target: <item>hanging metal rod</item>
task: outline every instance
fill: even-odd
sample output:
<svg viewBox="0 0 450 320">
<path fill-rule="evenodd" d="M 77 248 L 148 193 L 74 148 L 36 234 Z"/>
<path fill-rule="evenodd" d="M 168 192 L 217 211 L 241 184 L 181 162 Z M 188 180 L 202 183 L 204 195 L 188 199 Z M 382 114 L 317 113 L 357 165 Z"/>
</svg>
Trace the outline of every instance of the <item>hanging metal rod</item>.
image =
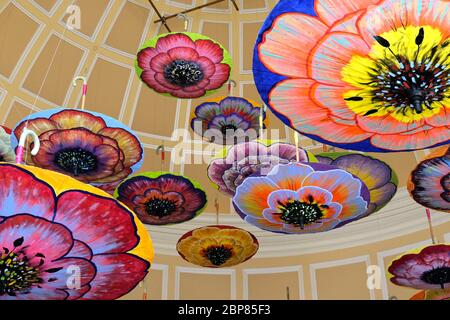
<svg viewBox="0 0 450 320">
<path fill-rule="evenodd" d="M 166 17 L 162 17 L 160 16 L 158 20 L 154 21 L 154 23 L 157 23 L 165 21 L 176 17 L 181 14 L 185 14 L 202 9 L 203 8 L 217 4 L 228 0 L 216 0 L 211 2 L 210 2 L 184 11 L 174 14 L 170 15 Z M 239 8 L 235 1 L 236 0 L 231 0 L 232 3 L 236 10 L 239 11 Z"/>
<path fill-rule="evenodd" d="M 171 30 L 167 24 L 166 22 L 166 18 L 161 15 L 161 14 L 155 5 L 152 0 L 149 0 L 149 2 L 156 13 L 160 19 L 158 22 L 162 22 L 165 27 L 169 33 Z"/>
</svg>

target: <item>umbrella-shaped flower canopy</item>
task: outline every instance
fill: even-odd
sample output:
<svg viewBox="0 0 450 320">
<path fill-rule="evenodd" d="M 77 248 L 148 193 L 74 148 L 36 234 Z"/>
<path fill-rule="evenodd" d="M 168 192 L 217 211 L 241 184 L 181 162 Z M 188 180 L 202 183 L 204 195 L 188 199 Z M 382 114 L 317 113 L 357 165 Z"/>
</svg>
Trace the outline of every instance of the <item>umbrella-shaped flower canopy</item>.
<svg viewBox="0 0 450 320">
<path fill-rule="evenodd" d="M 232 201 L 236 210 L 245 221 L 264 230 L 281 233 L 295 234 L 312 233 L 328 231 L 349 220 L 354 220 L 366 213 L 370 200 L 370 195 L 368 189 L 362 181 L 348 172 L 333 166 L 314 163 L 294 163 L 285 165 L 281 164 L 274 167 L 267 176 L 259 177 L 248 177 L 237 189 Z"/>
<path fill-rule="evenodd" d="M 450 2 L 442 0 L 413 0 L 409 1 L 389 0 L 351 0 L 345 1 L 323 0 L 281 0 L 266 20 L 259 34 L 255 48 L 253 69 L 258 90 L 266 103 L 286 124 L 313 139 L 345 149 L 384 152 L 416 150 L 448 143 L 450 138 L 450 112 L 450 21 L 445 13 L 450 11 Z"/>
<path fill-rule="evenodd" d="M 163 225 L 181 223 L 192 219 L 201 213 L 205 208 L 207 201 L 206 195 L 200 184 L 186 177 L 166 172 L 144 172 L 129 178 L 119 185 L 114 194 L 116 198 L 133 210 L 142 222 L 146 224 L 157 225 Z"/>
<path fill-rule="evenodd" d="M 355 153 L 341 152 L 335 152 L 331 153 L 323 153 L 315 156 L 320 163 L 327 164 L 341 168 L 349 172 L 362 180 L 369 189 L 370 197 L 370 201 L 368 209 L 364 215 L 357 218 L 359 219 L 369 215 L 379 210 L 392 200 L 397 190 L 398 179 L 394 171 L 384 162 L 369 156 Z"/>
<path fill-rule="evenodd" d="M 409 299 L 412 300 L 450 300 L 450 289 L 443 289 L 445 290 L 439 289 L 436 289 L 432 290 L 427 290 L 421 291 Z"/>
<path fill-rule="evenodd" d="M 389 276 L 392 283 L 402 286 L 425 290 L 438 289 L 450 289 L 450 245 L 444 244 L 432 245 L 410 251 L 395 259 L 388 268 Z"/>
<path fill-rule="evenodd" d="M 118 183 L 135 171 L 139 169 L 143 161 L 143 149 L 140 142 L 134 133 L 130 129 L 111 117 L 94 112 L 69 109 L 54 109 L 38 112 L 23 120 L 14 129 L 11 137 L 13 149 L 17 146 L 19 138 L 25 128 L 33 130 L 39 137 L 41 145 L 39 152 L 34 156 L 27 153 L 26 161 L 28 164 L 55 171 L 71 176 L 83 182 L 93 184 L 97 186 Z"/>
<path fill-rule="evenodd" d="M 206 141 L 224 145 L 230 145 L 242 142 L 254 140 L 259 137 L 261 130 L 261 115 L 264 120 L 266 116 L 262 108 L 255 103 L 243 98 L 230 96 L 203 103 L 196 108 L 194 112 L 194 116 L 191 121 L 191 127 L 195 133 L 204 138 Z"/>
<path fill-rule="evenodd" d="M 179 240 L 177 244 L 177 250 L 181 257 L 187 261 L 196 265 L 214 268 L 235 266 L 248 260 L 256 253 L 259 247 L 258 241 L 250 232 L 236 227 L 221 225 L 215 225 L 198 228 L 183 235 Z"/>
<path fill-rule="evenodd" d="M 248 177 L 252 175 L 265 175 L 269 173 L 273 167 L 279 164 L 285 164 L 297 162 L 297 156 L 299 161 L 304 162 L 312 162 L 316 161 L 314 156 L 310 153 L 293 145 L 286 143 L 276 142 L 250 141 L 252 142 L 241 143 L 226 149 L 222 156 L 212 161 L 208 168 L 208 175 L 211 181 L 218 187 L 221 192 L 230 196 L 234 196 L 237 187 Z"/>
<path fill-rule="evenodd" d="M 231 57 L 224 47 L 215 41 L 200 34 L 184 32 L 182 33 L 172 33 L 160 35 L 146 42 L 137 54 L 136 71 L 141 80 L 149 87 L 157 92 L 179 98 L 198 98 L 209 94 L 223 86 L 229 78 L 231 71 Z"/>
<path fill-rule="evenodd" d="M 56 172 L 28 166 L 0 163 L 0 300 L 18 300 L 41 299 L 51 300 L 96 299 L 106 300 L 119 298 L 133 289 L 146 275 L 154 254 L 151 240 L 145 228 L 131 211 L 103 191 Z"/>
<path fill-rule="evenodd" d="M 11 136 L 11 131 L 10 129 L 3 126 L 0 126 L 0 161 L 5 162 L 14 162 L 15 160 L 15 155 L 14 151 L 11 146 L 11 141 L 10 134 Z"/>
<path fill-rule="evenodd" d="M 413 199 L 420 204 L 426 207 L 436 210 L 450 212 L 450 147 L 442 147 L 431 154 L 417 166 L 415 170 L 412 171 L 408 184 L 408 188 Z"/>
</svg>

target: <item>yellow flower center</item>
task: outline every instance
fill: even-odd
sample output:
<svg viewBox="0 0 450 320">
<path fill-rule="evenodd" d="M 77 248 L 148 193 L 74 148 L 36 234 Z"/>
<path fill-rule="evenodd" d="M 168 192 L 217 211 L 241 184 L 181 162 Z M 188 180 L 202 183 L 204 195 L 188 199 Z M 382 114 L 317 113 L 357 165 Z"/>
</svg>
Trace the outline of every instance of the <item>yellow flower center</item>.
<svg viewBox="0 0 450 320">
<path fill-rule="evenodd" d="M 344 98 L 349 108 L 357 114 L 366 117 L 376 117 L 391 116 L 400 122 L 409 123 L 431 117 L 441 112 L 442 108 L 450 108 L 450 39 L 444 39 L 440 31 L 430 26 L 417 27 L 411 26 L 389 31 L 375 37 L 375 42 L 368 56 L 354 56 L 349 63 L 341 71 L 343 81 L 358 89 L 346 91 Z"/>
</svg>

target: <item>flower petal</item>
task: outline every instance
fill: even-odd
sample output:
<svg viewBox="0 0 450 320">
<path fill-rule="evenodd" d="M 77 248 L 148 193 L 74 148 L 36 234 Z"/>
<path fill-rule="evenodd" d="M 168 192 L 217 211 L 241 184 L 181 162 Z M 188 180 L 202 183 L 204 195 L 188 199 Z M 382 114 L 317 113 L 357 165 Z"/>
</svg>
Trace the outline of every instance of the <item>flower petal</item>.
<svg viewBox="0 0 450 320">
<path fill-rule="evenodd" d="M 195 41 L 196 50 L 198 53 L 200 57 L 205 57 L 207 58 L 214 63 L 219 63 L 223 60 L 224 54 L 223 49 L 217 44 L 210 40 L 209 40 L 200 39 Z"/>
<path fill-rule="evenodd" d="M 365 9 L 369 6 L 381 2 L 380 0 L 351 0 L 341 1 L 337 2 L 333 0 L 316 0 L 315 3 L 315 8 L 318 15 L 328 26 L 331 26 L 347 16 L 360 10 Z"/>
<path fill-rule="evenodd" d="M 150 266 L 147 262 L 131 254 L 117 253 L 119 254 L 113 254 L 95 255 L 92 260 L 98 270 L 94 280 L 91 283 L 91 290 L 82 297 L 82 300 L 111 300 L 116 299 L 130 292 L 147 275 L 147 271 Z"/>
<path fill-rule="evenodd" d="M 270 71 L 280 74 L 293 77 L 307 77 L 308 73 L 309 55 L 317 43 L 317 40 L 321 38 L 327 30 L 327 26 L 315 17 L 299 13 L 291 13 L 278 16 L 274 21 L 271 28 L 263 35 L 262 41 L 259 45 L 258 54 L 261 61 Z"/>
<path fill-rule="evenodd" d="M 233 202 L 237 207 L 243 214 L 258 217 L 262 217 L 262 213 L 264 209 L 269 207 L 267 200 L 270 193 L 280 188 L 271 180 L 266 177 L 249 177 L 239 186 L 237 187 L 235 196 L 233 198 Z"/>
<path fill-rule="evenodd" d="M 281 189 L 288 189 L 296 191 L 302 187 L 302 183 L 310 174 L 314 172 L 313 168 L 305 164 L 295 163 L 297 164 L 289 164 L 285 165 L 281 164 L 273 168 L 269 173 L 267 177 Z"/>
<path fill-rule="evenodd" d="M 98 133 L 106 136 L 111 138 L 117 141 L 120 148 L 124 154 L 124 162 L 123 162 L 126 167 L 131 167 L 137 163 L 142 159 L 143 151 L 139 140 L 132 134 L 126 130 L 121 128 L 104 128 Z"/>
<path fill-rule="evenodd" d="M 166 36 L 159 38 L 157 42 L 156 49 L 160 52 L 166 52 L 173 48 L 181 47 L 185 47 L 194 49 L 195 48 L 195 44 L 194 43 L 190 37 L 182 33 L 178 33 L 176 34 L 170 34 Z"/>
<path fill-rule="evenodd" d="M 94 255 L 101 253 L 113 253 L 124 252 L 130 250 L 136 246 L 139 240 L 136 228 L 132 214 L 117 202 L 112 199 L 106 198 L 81 191 L 67 191 L 58 196 L 58 198 L 55 221 L 68 227 L 72 232 L 74 238 L 89 245 Z"/>
<path fill-rule="evenodd" d="M 105 122 L 101 117 L 97 116 L 85 111 L 75 110 L 71 109 L 61 111 L 52 115 L 49 119 L 57 123 L 58 127 L 64 129 L 80 128 L 84 128 L 89 130 L 95 133 L 99 131 L 106 126 Z"/>
<path fill-rule="evenodd" d="M 27 171 L 13 165 L 0 164 L 0 181 L 2 181 L 0 189 L 0 216 L 5 217 L 11 216 L 16 214 L 25 213 L 44 218 L 48 220 L 52 220 L 54 215 L 56 197 L 51 187 L 46 183 Z"/>
</svg>

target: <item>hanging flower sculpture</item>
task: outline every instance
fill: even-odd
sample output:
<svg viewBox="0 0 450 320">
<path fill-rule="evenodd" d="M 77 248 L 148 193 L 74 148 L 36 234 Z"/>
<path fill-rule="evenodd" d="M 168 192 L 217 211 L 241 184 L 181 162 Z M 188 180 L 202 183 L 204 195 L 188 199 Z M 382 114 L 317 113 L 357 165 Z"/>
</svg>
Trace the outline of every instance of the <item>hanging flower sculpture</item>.
<svg viewBox="0 0 450 320">
<path fill-rule="evenodd" d="M 418 203 L 429 208 L 440 211 L 450 212 L 450 147 L 443 147 L 428 156 L 425 160 L 421 162 L 411 174 L 408 184 L 408 188 L 414 200 Z"/>
<path fill-rule="evenodd" d="M 257 239 L 250 233 L 242 229 L 230 226 L 215 225 L 199 228 L 191 231 L 182 236 L 177 243 L 177 250 L 181 257 L 187 261 L 196 265 L 214 268 L 235 266 L 248 260 L 256 253 L 259 247 Z"/>
<path fill-rule="evenodd" d="M 11 130 L 5 127 L 1 126 L 0 127 L 0 161 L 3 162 L 14 162 L 15 160 L 15 155 L 14 151 L 11 146 L 10 136 L 11 134 Z"/>
<path fill-rule="evenodd" d="M 450 245 L 442 244 L 432 245 L 418 249 L 406 253 L 393 261 L 388 269 L 390 276 L 390 280 L 395 284 L 412 288 L 426 290 L 443 289 L 450 289 Z"/>
<path fill-rule="evenodd" d="M 319 0 L 312 1 L 290 0 L 281 0 L 263 25 L 255 49 L 253 69 L 258 90 L 266 103 L 286 124 L 312 139 L 345 149 L 384 152 L 417 150 L 449 143 L 450 107 L 450 22 L 446 13 L 450 11 L 450 2 L 443 0 L 413 0 L 409 1 L 387 0 L 355 0 L 343 1 Z"/>
<path fill-rule="evenodd" d="M 146 42 L 137 55 L 136 71 L 141 80 L 156 92 L 179 98 L 198 98 L 211 93 L 224 85 L 229 78 L 231 70 L 231 58 L 229 54 L 220 44 L 209 38 L 199 34 L 185 32 L 183 33 L 172 33 L 161 35 Z"/>
<path fill-rule="evenodd" d="M 328 164 L 345 170 L 362 180 L 369 190 L 370 196 L 370 202 L 368 206 L 368 209 L 364 215 L 358 217 L 358 219 L 365 217 L 379 210 L 392 200 L 397 190 L 398 180 L 394 171 L 384 162 L 369 156 L 353 153 L 341 152 L 339 153 L 325 153 L 317 155 L 316 157 L 320 163 Z"/>
<path fill-rule="evenodd" d="M 443 289 L 445 290 L 439 289 L 436 289 L 432 290 L 427 290 L 421 291 L 409 299 L 412 300 L 450 300 L 450 289 Z"/>
<path fill-rule="evenodd" d="M 225 145 L 231 145 L 242 142 L 253 140 L 260 136 L 260 131 L 265 127 L 263 122 L 263 128 L 260 127 L 262 108 L 251 102 L 243 98 L 237 97 L 227 97 L 225 98 L 220 98 L 217 102 L 213 101 L 203 103 L 195 109 L 195 115 L 191 121 L 191 128 L 200 136 L 209 142 Z M 263 113 L 263 120 L 267 116 Z"/>
<path fill-rule="evenodd" d="M 64 300 L 85 299 L 106 300 L 119 298 L 132 290 L 146 275 L 154 255 L 151 241 L 145 228 L 127 208 L 100 190 L 58 173 L 33 167 L 0 163 L 0 300 Z"/>
<path fill-rule="evenodd" d="M 346 171 L 328 165 L 313 163 L 293 163 L 295 164 L 276 165 L 266 177 L 248 177 L 241 185 L 237 187 L 233 202 L 235 209 L 245 221 L 267 231 L 297 234 L 322 232 L 330 230 L 349 220 L 354 220 L 366 213 L 370 199 L 369 191 L 362 181 Z"/>
<path fill-rule="evenodd" d="M 115 197 L 134 211 L 139 218 L 144 223 L 154 225 L 162 225 L 180 223 L 193 219 L 203 211 L 207 202 L 206 194 L 198 183 L 185 177 L 166 172 L 146 172 L 129 178 L 119 185 L 115 192 Z"/>
<path fill-rule="evenodd" d="M 27 127 L 35 132 L 39 137 L 41 144 L 40 150 L 36 156 L 29 154 L 26 160 L 28 164 L 55 171 L 71 176 L 83 182 L 98 185 L 114 184 L 122 180 L 139 168 L 143 161 L 143 149 L 137 137 L 126 127 L 116 120 L 107 116 L 92 112 L 69 109 L 44 110 L 34 114 L 29 118 L 20 122 L 13 131 L 12 146 L 16 147 L 20 136 L 24 128 Z"/>
<path fill-rule="evenodd" d="M 293 145 L 285 143 L 266 143 L 258 141 L 250 142 L 238 144 L 228 149 L 223 157 L 213 160 L 208 168 L 208 175 L 211 181 L 218 186 L 219 190 L 227 195 L 234 196 L 237 187 L 248 177 L 252 175 L 267 175 L 273 167 L 279 164 L 287 164 L 297 161 L 297 151 L 299 156 L 299 161 L 304 162 L 312 162 L 316 161 L 313 155 L 306 151 Z"/>
</svg>

